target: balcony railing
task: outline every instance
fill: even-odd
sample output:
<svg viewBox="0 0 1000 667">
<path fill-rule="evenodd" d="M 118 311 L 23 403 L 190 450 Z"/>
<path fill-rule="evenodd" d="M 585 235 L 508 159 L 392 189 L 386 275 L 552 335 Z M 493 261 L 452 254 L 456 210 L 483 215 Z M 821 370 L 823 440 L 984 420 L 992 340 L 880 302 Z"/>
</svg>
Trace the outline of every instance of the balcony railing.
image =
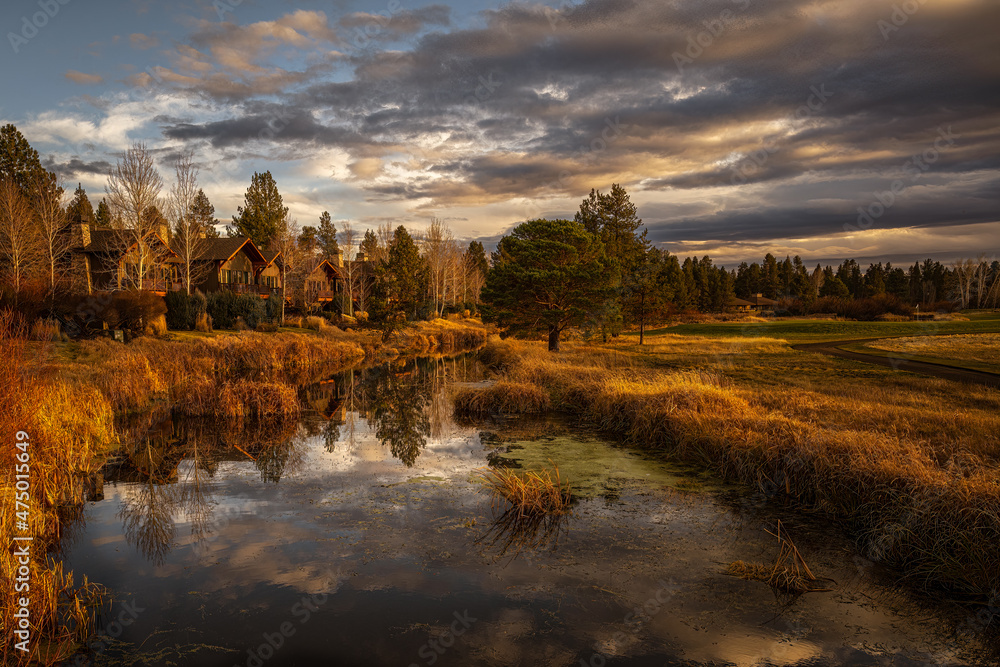
<svg viewBox="0 0 1000 667">
<path fill-rule="evenodd" d="M 331 302 L 335 300 L 339 297 L 339 293 L 334 291 L 326 291 L 306 290 L 306 300 L 308 303 L 325 302 Z"/>
<path fill-rule="evenodd" d="M 224 283 L 220 285 L 221 289 L 231 291 L 240 294 L 255 294 L 262 297 L 279 296 L 282 289 L 276 287 L 272 287 L 257 285 L 253 285 L 237 283 Z"/>
</svg>

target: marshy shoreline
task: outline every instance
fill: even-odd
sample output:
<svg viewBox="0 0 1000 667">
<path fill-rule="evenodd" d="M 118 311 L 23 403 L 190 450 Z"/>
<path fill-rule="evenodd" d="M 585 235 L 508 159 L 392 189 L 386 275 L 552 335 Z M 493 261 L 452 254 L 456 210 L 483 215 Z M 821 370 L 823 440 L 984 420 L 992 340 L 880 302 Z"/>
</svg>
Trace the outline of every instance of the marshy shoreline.
<svg viewBox="0 0 1000 667">
<path fill-rule="evenodd" d="M 774 339 L 699 339 L 670 335 L 642 348 L 624 340 L 605 345 L 571 344 L 560 354 L 547 353 L 541 344 L 491 339 L 480 355 L 493 370 L 495 383 L 485 388 L 463 388 L 455 394 L 456 411 L 472 414 L 563 412 L 630 445 L 654 450 L 671 459 L 706 467 L 726 480 L 820 513 L 845 526 L 864 559 L 887 566 L 908 586 L 997 611 L 1000 586 L 1000 557 L 996 548 L 1000 527 L 1000 453 L 997 440 L 999 396 L 987 387 L 952 387 L 947 381 L 908 376 L 885 381 L 860 374 L 849 381 L 818 379 L 837 367 L 793 351 L 785 341 Z M 742 365 L 752 355 L 765 368 L 749 370 Z"/>
<path fill-rule="evenodd" d="M 4 637 L 4 664 L 55 664 L 77 650 L 91 635 L 104 592 L 100 584 L 74 581 L 72 572 L 64 572 L 58 557 L 66 521 L 77 515 L 85 500 L 86 488 L 80 481 L 98 474 L 108 457 L 129 439 L 130 423 L 142 422 L 142 415 L 167 408 L 185 416 L 210 418 L 230 424 L 294 424 L 302 412 L 298 389 L 327 375 L 370 362 L 430 354 L 475 350 L 486 342 L 487 330 L 476 320 L 437 320 L 406 327 L 384 346 L 377 331 L 298 331 L 221 333 L 207 336 L 186 334 L 139 338 L 125 345 L 105 338 L 68 343 L 32 342 L 10 317 L 0 321 L 0 338 L 5 352 L 0 357 L 0 398 L 7 407 L 2 417 L 4 433 L 26 432 L 30 438 L 30 476 L 31 492 L 28 531 L 34 538 L 29 566 L 31 582 L 30 609 L 33 630 L 31 654 L 15 650 L 13 636 Z M 0 488 L 0 527 L 8 537 L 25 531 L 15 524 L 16 490 L 12 479 Z M 4 618 L 12 618 L 21 596 L 8 586 L 0 596 Z M 8 549 L 0 558 L 5 579 L 13 580 L 20 564 Z M 15 470 L 18 451 L 11 446 L 2 453 L 5 469 Z"/>
</svg>

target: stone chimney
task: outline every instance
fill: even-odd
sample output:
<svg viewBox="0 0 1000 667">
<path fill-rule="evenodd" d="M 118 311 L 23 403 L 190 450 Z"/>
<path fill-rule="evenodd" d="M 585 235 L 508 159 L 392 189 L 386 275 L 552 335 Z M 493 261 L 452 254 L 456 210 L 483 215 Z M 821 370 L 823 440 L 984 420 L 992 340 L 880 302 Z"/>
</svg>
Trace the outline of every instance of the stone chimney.
<svg viewBox="0 0 1000 667">
<path fill-rule="evenodd" d="M 356 261 L 359 262 L 364 262 L 366 261 L 366 257 L 364 252 L 358 252 L 356 255 Z"/>
<path fill-rule="evenodd" d="M 76 226 L 78 228 L 74 229 L 73 242 L 77 247 L 84 248 L 88 246 L 91 241 L 90 232 L 90 228 L 88 223 L 83 222 Z"/>
<path fill-rule="evenodd" d="M 335 266 L 339 267 L 343 267 L 343 251 L 336 251 L 331 258 L 331 263 Z"/>
</svg>

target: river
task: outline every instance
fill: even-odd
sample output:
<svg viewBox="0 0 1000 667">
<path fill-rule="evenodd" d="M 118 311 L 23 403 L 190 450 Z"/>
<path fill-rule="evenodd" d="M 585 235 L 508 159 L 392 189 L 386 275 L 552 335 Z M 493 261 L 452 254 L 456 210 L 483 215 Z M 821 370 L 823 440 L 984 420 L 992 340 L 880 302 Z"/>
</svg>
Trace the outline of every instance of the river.
<svg viewBox="0 0 1000 667">
<path fill-rule="evenodd" d="M 472 355 L 398 362 L 340 373 L 301 391 L 307 414 L 295 424 L 238 426 L 174 417 L 167 411 L 134 426 L 128 445 L 105 467 L 103 484 L 66 538 L 61 555 L 67 568 L 109 587 L 111 601 L 98 622 L 99 636 L 76 664 L 217 666 L 336 665 L 955 665 L 988 663 L 970 611 L 889 585 L 892 578 L 859 556 L 835 524 L 725 485 L 705 471 L 673 465 L 651 454 L 616 444 L 559 416 L 466 423 L 454 420 L 449 396 L 456 385 L 483 382 L 484 371 Z M 532 469 L 555 464 L 578 498 L 570 515 L 525 526 L 501 515 L 476 479 L 477 471 L 489 465 Z M 779 548 L 772 534 L 779 519 L 816 575 L 831 579 L 830 590 L 793 597 L 775 594 L 767 585 L 725 574 L 733 560 L 773 564 Z"/>
</svg>

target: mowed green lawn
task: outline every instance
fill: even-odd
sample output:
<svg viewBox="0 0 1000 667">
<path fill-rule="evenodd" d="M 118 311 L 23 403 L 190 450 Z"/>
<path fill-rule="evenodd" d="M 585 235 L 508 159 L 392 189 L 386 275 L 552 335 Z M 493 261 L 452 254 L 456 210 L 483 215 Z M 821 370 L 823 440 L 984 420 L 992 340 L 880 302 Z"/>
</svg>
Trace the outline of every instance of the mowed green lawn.
<svg viewBox="0 0 1000 667">
<path fill-rule="evenodd" d="M 706 337 L 761 337 L 782 339 L 792 344 L 872 338 L 886 338 L 902 336 L 919 336 L 972 333 L 1000 333 L 1000 312 L 978 312 L 964 314 L 970 321 L 857 322 L 816 319 L 790 319 L 758 323 L 706 323 L 684 324 L 653 329 L 646 332 L 647 337 L 661 334 L 684 335 Z M 637 336 L 639 332 L 633 331 L 624 335 Z"/>
</svg>

